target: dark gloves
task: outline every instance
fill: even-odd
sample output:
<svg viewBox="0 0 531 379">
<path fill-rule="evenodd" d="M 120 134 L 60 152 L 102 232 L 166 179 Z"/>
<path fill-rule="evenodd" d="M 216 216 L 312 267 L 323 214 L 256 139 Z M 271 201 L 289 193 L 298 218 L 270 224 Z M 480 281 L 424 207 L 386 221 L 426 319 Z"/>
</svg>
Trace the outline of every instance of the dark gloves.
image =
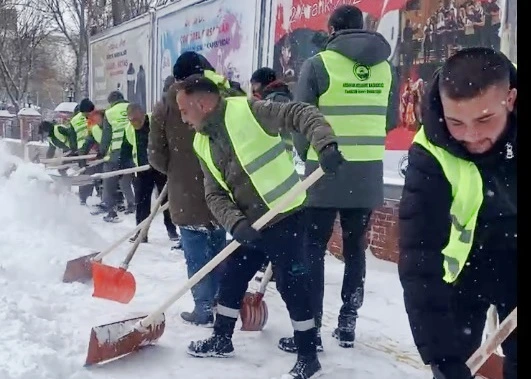
<svg viewBox="0 0 531 379">
<path fill-rule="evenodd" d="M 247 244 L 251 244 L 261 238 L 260 232 L 253 228 L 247 220 L 241 220 L 234 226 L 231 234 L 236 241 L 243 245 Z"/>
<path fill-rule="evenodd" d="M 326 146 L 320 151 L 319 156 L 319 161 L 320 165 L 325 173 L 336 173 L 339 167 L 345 160 L 340 152 L 337 147 L 337 143 L 333 143 Z"/>
<path fill-rule="evenodd" d="M 78 163 L 79 167 L 82 168 L 87 166 L 87 161 L 83 159 L 84 160 L 79 160 Z"/>
<path fill-rule="evenodd" d="M 435 379 L 472 379 L 473 377 L 470 370 L 467 365 L 463 362 L 448 361 L 438 364 L 431 364 L 431 369 Z"/>
</svg>

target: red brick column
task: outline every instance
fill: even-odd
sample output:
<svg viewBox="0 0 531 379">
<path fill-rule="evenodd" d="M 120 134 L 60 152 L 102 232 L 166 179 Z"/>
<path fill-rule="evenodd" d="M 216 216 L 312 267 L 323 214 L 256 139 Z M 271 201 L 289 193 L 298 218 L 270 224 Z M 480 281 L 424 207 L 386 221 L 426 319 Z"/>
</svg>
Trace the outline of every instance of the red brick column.
<svg viewBox="0 0 531 379">
<path fill-rule="evenodd" d="M 398 210 L 399 200 L 386 199 L 382 207 L 374 211 L 371 217 L 370 226 L 367 232 L 366 239 L 372 253 L 378 258 L 396 263 L 398 260 Z M 328 250 L 339 259 L 342 259 L 342 246 L 341 229 L 338 218 L 336 220 L 334 228 L 334 232 L 328 244 Z"/>
</svg>

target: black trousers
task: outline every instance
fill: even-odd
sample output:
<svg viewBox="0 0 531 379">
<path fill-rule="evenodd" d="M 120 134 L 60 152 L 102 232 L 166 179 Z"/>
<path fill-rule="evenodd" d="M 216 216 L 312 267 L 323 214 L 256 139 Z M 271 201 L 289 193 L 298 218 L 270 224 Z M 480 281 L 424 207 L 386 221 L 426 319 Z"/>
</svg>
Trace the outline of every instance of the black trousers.
<svg viewBox="0 0 531 379">
<path fill-rule="evenodd" d="M 301 354 L 310 354 L 315 352 L 315 340 L 316 332 L 313 314 L 311 307 L 308 283 L 308 267 L 303 248 L 304 213 L 300 211 L 285 218 L 261 232 L 262 238 L 251 246 L 247 245 L 239 247 L 227 260 L 220 284 L 216 322 L 214 327 L 217 334 L 232 335 L 243 297 L 248 287 L 248 283 L 260 268 L 265 261 L 272 261 L 275 266 L 276 286 L 287 307 L 295 332 L 295 340 Z"/>
<path fill-rule="evenodd" d="M 343 249 L 343 255 L 345 264 L 341 296 L 343 304 L 340 310 L 338 325 L 339 329 L 354 330 L 356 321 L 358 309 L 362 306 L 364 297 L 364 284 L 366 272 L 365 241 L 365 235 L 372 210 L 363 208 L 355 209 L 316 208 L 307 208 L 306 213 L 306 226 L 304 240 L 304 246 L 310 265 L 310 285 L 312 297 L 312 302 L 315 314 L 317 327 L 321 326 L 323 310 L 324 284 L 324 258 L 328 243 L 332 235 L 334 224 L 338 211 L 342 229 Z"/>
<path fill-rule="evenodd" d="M 167 180 L 165 175 L 152 168 L 149 170 L 137 173 L 134 183 L 135 189 L 136 215 L 136 221 L 137 225 L 146 219 L 149 215 L 151 211 L 151 199 L 154 188 L 156 187 L 160 194 Z M 176 232 L 176 227 L 172 222 L 169 210 L 163 211 L 164 219 L 164 223 L 168 232 Z M 163 200 L 162 204 L 166 204 L 167 197 Z"/>
</svg>

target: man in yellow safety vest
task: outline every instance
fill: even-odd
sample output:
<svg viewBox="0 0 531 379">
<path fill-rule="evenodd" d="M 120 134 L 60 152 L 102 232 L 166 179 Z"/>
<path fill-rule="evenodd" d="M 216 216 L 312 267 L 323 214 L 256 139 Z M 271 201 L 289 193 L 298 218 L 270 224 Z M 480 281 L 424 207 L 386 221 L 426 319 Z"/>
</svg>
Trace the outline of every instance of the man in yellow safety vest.
<svg viewBox="0 0 531 379">
<path fill-rule="evenodd" d="M 75 148 L 76 152 L 81 148 L 85 141 L 85 139 L 88 135 L 88 121 L 87 117 L 95 108 L 94 104 L 88 98 L 84 98 L 79 104 L 78 108 L 78 112 L 74 114 L 69 123 L 74 132 L 75 136 Z"/>
<path fill-rule="evenodd" d="M 236 250 L 228 261 L 220 285 L 218 304 L 213 336 L 205 340 L 192 342 L 187 352 L 194 356 L 226 357 L 233 354 L 232 336 L 244 293 L 250 280 L 266 259 L 272 261 L 276 269 L 277 286 L 287 306 L 294 329 L 295 340 L 299 350 L 297 362 L 289 374 L 294 378 L 310 378 L 320 371 L 321 367 L 316 355 L 316 329 L 310 302 L 307 270 L 302 242 L 303 228 L 303 205 L 307 194 L 301 194 L 260 231 L 253 228 L 252 224 L 285 197 L 288 192 L 300 179 L 279 135 L 281 130 L 297 131 L 304 134 L 318 152 L 321 165 L 326 172 L 335 172 L 343 161 L 331 127 L 315 107 L 301 103 L 280 103 L 269 101 L 250 101 L 244 97 L 223 98 L 216 83 L 201 75 L 192 75 L 178 85 L 177 102 L 184 122 L 191 124 L 195 128 L 194 149 L 200 160 L 205 179 L 205 198 L 210 209 L 216 218 L 241 246 Z"/>
<path fill-rule="evenodd" d="M 102 128 L 102 136 L 97 159 L 105 159 L 104 168 L 104 172 L 109 172 L 130 167 L 134 165 L 130 156 L 122 156 L 122 144 L 124 140 L 125 130 L 129 123 L 127 115 L 127 109 L 128 103 L 124 98 L 122 93 L 118 91 L 114 91 L 109 94 L 108 99 L 109 106 L 105 111 Z M 107 210 L 108 214 L 103 219 L 107 222 L 119 222 L 116 205 L 118 196 L 118 183 L 127 203 L 125 210 L 125 214 L 135 212 L 135 200 L 132 186 L 133 174 L 127 174 L 120 177 L 112 177 L 104 179 L 103 184 L 103 201 L 105 208 L 92 212 L 92 214 L 99 214 Z"/>
<path fill-rule="evenodd" d="M 320 328 L 323 311 L 325 250 L 332 235 L 335 220 L 339 217 L 342 233 L 342 254 L 345 264 L 341 293 L 342 305 L 340 309 L 337 326 L 332 334 L 342 348 L 354 347 L 358 311 L 363 304 L 366 267 L 366 233 L 372 210 L 383 205 L 383 165 L 386 131 L 395 124 L 397 85 L 389 58 L 392 49 L 384 36 L 376 32 L 363 30 L 364 23 L 362 11 L 355 6 L 345 5 L 335 9 L 328 21 L 330 37 L 323 51 L 310 58 L 303 64 L 295 90 L 295 101 L 301 101 L 316 105 L 331 125 L 337 137 L 339 147 L 347 162 L 336 175 L 328 175 L 308 191 L 308 218 L 305 246 L 311 265 L 312 291 L 317 324 Z M 294 134 L 294 145 L 300 157 L 305 163 L 305 175 L 309 175 L 318 167 L 318 156 L 303 136 Z M 278 347 L 286 352 L 297 352 L 292 336 L 280 339 Z M 322 343 L 317 350 L 323 350 Z"/>
<path fill-rule="evenodd" d="M 124 143 L 123 148 L 131 149 L 131 154 L 136 167 L 149 164 L 148 159 L 148 139 L 151 123 L 151 114 L 146 114 L 141 105 L 137 103 L 129 103 L 127 110 L 128 117 L 130 124 L 125 131 L 126 140 Z M 134 184 L 136 205 L 136 220 L 137 226 L 149 216 L 151 209 L 151 199 L 153 191 L 156 187 L 160 194 L 167 180 L 166 176 L 152 168 L 149 170 L 135 174 Z M 171 241 L 179 241 L 179 235 L 177 234 L 176 227 L 172 222 L 169 210 L 163 212 L 165 226 L 169 237 Z M 132 243 L 139 236 L 140 231 L 131 240 Z M 147 234 L 142 242 L 148 242 Z M 166 202 L 167 198 L 162 203 Z"/>
<path fill-rule="evenodd" d="M 465 362 L 481 344 L 488 307 L 495 304 L 501 323 L 517 305 L 517 120 L 516 116 L 517 80 L 516 70 L 504 55 L 489 48 L 468 48 L 457 52 L 447 60 L 435 78 L 426 98 L 423 127 L 418 131 L 410 148 L 404 188 L 399 210 L 400 238 L 399 276 L 404 290 L 404 299 L 414 340 L 424 363 L 430 365 L 436 379 L 472 379 L 472 374 Z M 502 344 L 504 357 L 503 379 L 517 379 L 517 336 L 515 330 Z"/>
</svg>

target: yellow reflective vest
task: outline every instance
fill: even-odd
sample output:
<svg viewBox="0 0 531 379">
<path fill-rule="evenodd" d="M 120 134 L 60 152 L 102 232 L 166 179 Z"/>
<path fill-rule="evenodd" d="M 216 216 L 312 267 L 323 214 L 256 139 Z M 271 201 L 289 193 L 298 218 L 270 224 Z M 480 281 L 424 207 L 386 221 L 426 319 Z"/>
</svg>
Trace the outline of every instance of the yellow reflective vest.
<svg viewBox="0 0 531 379">
<path fill-rule="evenodd" d="M 84 141 L 88 135 L 88 121 L 84 114 L 79 112 L 69 121 L 76 134 L 77 148 L 79 149 L 83 145 Z"/>
<path fill-rule="evenodd" d="M 416 134 L 413 141 L 427 150 L 439 163 L 451 187 L 453 201 L 450 210 L 451 223 L 449 240 L 442 252 L 444 256 L 444 281 L 451 284 L 456 280 L 464 268 L 473 245 L 475 230 L 480 209 L 483 202 L 483 180 L 478 169 L 474 163 L 457 157 L 442 148 L 431 143 L 427 138 L 423 126 Z"/>
<path fill-rule="evenodd" d="M 105 159 L 109 159 L 112 152 L 120 150 L 122 145 L 124 136 L 125 130 L 129 124 L 129 121 L 127 115 L 127 110 L 129 103 L 125 102 L 121 102 L 113 105 L 105 111 L 105 116 L 112 128 L 112 135 L 111 144 L 107 152 Z"/>
<path fill-rule="evenodd" d="M 373 66 L 362 65 L 334 51 L 327 50 L 319 53 L 329 77 L 329 87 L 319 98 L 318 107 L 332 127 L 336 135 L 339 149 L 347 161 L 374 161 L 383 160 L 385 147 L 387 112 L 392 81 L 392 73 L 390 64 L 386 61 Z M 310 148 L 307 159 L 313 161 L 318 161 L 318 156 L 314 149 Z"/>
<path fill-rule="evenodd" d="M 132 157 L 134 162 L 137 167 L 139 166 L 138 159 L 138 147 L 136 139 L 136 134 L 134 126 L 129 122 L 125 132 L 125 137 L 127 141 L 132 147 Z M 151 118 L 152 114 L 148 112 L 147 116 L 148 116 L 149 123 L 151 126 Z"/>
<path fill-rule="evenodd" d="M 241 166 L 258 194 L 269 209 L 275 206 L 300 179 L 294 167 L 291 156 L 286 152 L 284 144 L 280 136 L 272 136 L 266 133 L 252 114 L 247 98 L 243 97 L 226 97 L 227 105 L 225 115 L 225 125 L 236 156 Z M 225 189 L 237 205 L 239 199 L 235 199 L 221 172 L 216 165 L 220 162 L 214 162 L 211 153 L 210 137 L 196 132 L 193 144 L 194 150 L 205 164 L 209 171 L 221 187 Z M 284 213 L 296 208 L 303 204 L 307 194 L 303 193 L 281 212 Z"/>
</svg>

